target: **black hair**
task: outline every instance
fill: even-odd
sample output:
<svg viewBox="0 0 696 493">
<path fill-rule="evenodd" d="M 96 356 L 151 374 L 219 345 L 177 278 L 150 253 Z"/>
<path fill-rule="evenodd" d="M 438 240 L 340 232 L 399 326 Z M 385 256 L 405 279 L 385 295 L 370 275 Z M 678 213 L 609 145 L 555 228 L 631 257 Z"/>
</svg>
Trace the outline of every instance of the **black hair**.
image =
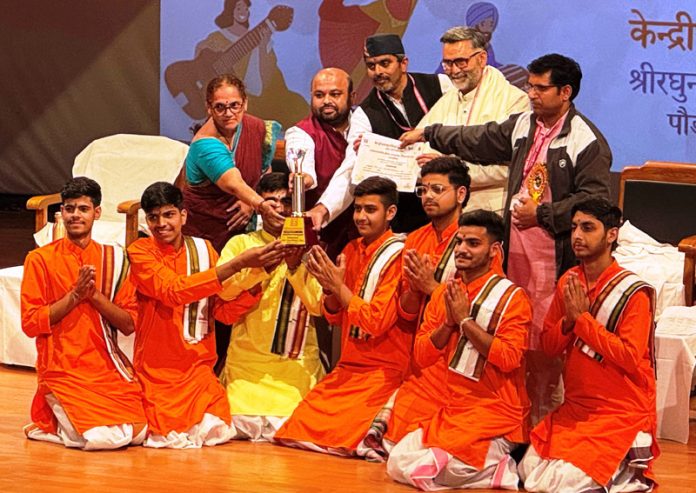
<svg viewBox="0 0 696 493">
<path fill-rule="evenodd" d="M 495 212 L 488 210 L 479 209 L 464 213 L 459 217 L 458 224 L 460 226 L 475 226 L 485 228 L 487 234 L 491 240 L 491 243 L 499 242 L 503 242 L 505 229 L 503 218 Z"/>
<path fill-rule="evenodd" d="M 141 208 L 147 213 L 158 207 L 167 205 L 171 205 L 182 211 L 183 206 L 183 194 L 177 187 L 167 182 L 155 182 L 146 188 L 141 197 Z"/>
<path fill-rule="evenodd" d="M 578 63 L 574 60 L 568 57 L 556 53 L 545 55 L 534 60 L 527 66 L 529 73 L 536 75 L 542 75 L 550 71 L 550 79 L 551 83 L 559 88 L 568 85 L 572 88 L 571 101 L 579 94 L 582 76 L 582 72 Z"/>
<path fill-rule="evenodd" d="M 447 175 L 449 182 L 456 188 L 464 186 L 467 190 L 465 198 L 462 207 L 466 206 L 470 197 L 470 192 L 471 178 L 469 174 L 469 169 L 466 163 L 458 157 L 454 156 L 443 156 L 432 159 L 421 168 L 421 178 L 429 174 L 438 174 Z"/>
<path fill-rule="evenodd" d="M 82 176 L 70 179 L 63 187 L 60 193 L 62 202 L 64 202 L 68 199 L 75 199 L 84 196 L 89 197 L 95 207 L 99 206 L 101 204 L 102 194 L 100 185 L 95 180 Z"/>
<path fill-rule="evenodd" d="M 242 80 L 231 74 L 221 74 L 209 81 L 206 88 L 206 101 L 208 105 L 212 104 L 215 92 L 222 87 L 229 86 L 236 87 L 243 101 L 247 101 L 246 87 Z"/>
<path fill-rule="evenodd" d="M 367 195 L 379 195 L 382 202 L 385 208 L 398 203 L 398 195 L 396 183 L 390 179 L 379 176 L 373 176 L 365 179 L 358 184 L 354 191 L 354 197 L 361 197 Z"/>
<path fill-rule="evenodd" d="M 278 190 L 289 190 L 288 181 L 288 174 L 281 172 L 272 172 L 263 175 L 256 187 L 256 191 L 259 195 L 265 192 L 274 192 Z"/>
<path fill-rule="evenodd" d="M 622 213 L 621 209 L 611 204 L 609 200 L 599 197 L 589 197 L 573 205 L 571 215 L 572 218 L 578 211 L 593 216 L 603 224 L 606 230 L 613 228 L 619 228 L 622 223 Z"/>
</svg>

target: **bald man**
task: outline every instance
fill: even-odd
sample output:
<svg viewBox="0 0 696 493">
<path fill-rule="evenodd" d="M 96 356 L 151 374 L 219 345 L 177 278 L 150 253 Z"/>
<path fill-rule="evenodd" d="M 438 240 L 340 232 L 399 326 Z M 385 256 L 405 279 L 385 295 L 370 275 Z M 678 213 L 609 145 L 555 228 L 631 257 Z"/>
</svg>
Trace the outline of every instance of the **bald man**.
<svg viewBox="0 0 696 493">
<path fill-rule="evenodd" d="M 286 161 L 292 171 L 299 149 L 305 152 L 302 164 L 305 180 L 306 195 L 305 206 L 307 210 L 313 207 L 327 187 L 329 182 L 345 157 L 352 105 L 354 95 L 352 80 L 346 72 L 337 68 L 325 68 L 316 73 L 311 82 L 311 114 L 286 131 Z M 352 222 L 352 208 L 349 208 L 320 232 L 321 240 L 326 243 L 327 254 L 334 260 L 350 239 L 357 238 L 357 233 Z"/>
</svg>

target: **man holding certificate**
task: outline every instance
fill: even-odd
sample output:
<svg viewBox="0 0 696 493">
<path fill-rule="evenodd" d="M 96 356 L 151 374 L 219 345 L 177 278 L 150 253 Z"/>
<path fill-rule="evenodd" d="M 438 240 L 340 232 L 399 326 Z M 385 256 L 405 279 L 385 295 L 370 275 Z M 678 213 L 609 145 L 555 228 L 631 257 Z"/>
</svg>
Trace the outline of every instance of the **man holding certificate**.
<svg viewBox="0 0 696 493">
<path fill-rule="evenodd" d="M 407 73 L 408 61 L 401 39 L 396 34 L 379 34 L 366 38 L 364 58 L 368 76 L 374 85 L 373 89 L 352 115 L 345 158 L 316 205 L 309 213 L 317 228 L 333 220 L 353 202 L 353 185 L 359 182 L 351 178 L 357 157 L 356 143 L 364 134 L 371 133 L 395 140 L 404 132 L 413 128 L 445 92 L 453 86 L 446 75 Z M 412 189 L 409 193 L 400 193 L 398 213 L 392 225 L 395 232 L 411 232 L 429 221 Z"/>
</svg>

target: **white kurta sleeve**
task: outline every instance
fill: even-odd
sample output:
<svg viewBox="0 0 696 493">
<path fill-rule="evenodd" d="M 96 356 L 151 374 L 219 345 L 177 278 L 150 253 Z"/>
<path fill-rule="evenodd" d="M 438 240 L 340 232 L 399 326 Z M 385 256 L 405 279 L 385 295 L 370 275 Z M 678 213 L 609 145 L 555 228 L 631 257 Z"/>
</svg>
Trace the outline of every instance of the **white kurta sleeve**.
<svg viewBox="0 0 696 493">
<path fill-rule="evenodd" d="M 312 178 L 313 184 L 310 189 L 316 188 L 317 184 L 316 166 L 314 157 L 315 149 L 315 143 L 309 134 L 297 126 L 292 126 L 285 133 L 285 150 L 286 154 L 285 158 L 289 169 L 293 172 L 293 159 L 290 157 L 292 152 L 301 149 L 306 152 L 302 165 L 302 170 Z"/>
<path fill-rule="evenodd" d="M 348 145 L 347 145 L 345 158 L 331 179 L 325 191 L 318 202 L 324 205 L 329 212 L 329 222 L 350 206 L 353 200 L 353 186 L 351 182 L 352 171 L 356 161 L 357 155 L 353 148 L 356 140 L 364 133 L 372 131 L 371 125 L 367 116 L 363 110 L 358 107 L 353 113 L 351 117 L 351 126 L 347 138 Z"/>
</svg>

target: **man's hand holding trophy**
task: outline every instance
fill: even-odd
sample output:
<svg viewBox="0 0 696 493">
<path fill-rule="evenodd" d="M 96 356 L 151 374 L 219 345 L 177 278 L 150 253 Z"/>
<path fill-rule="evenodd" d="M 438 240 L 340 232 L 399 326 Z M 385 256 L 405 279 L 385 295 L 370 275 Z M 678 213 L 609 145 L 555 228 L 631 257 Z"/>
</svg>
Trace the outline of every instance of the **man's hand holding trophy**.
<svg viewBox="0 0 696 493">
<path fill-rule="evenodd" d="M 306 152 L 304 149 L 293 149 L 287 152 L 292 162 L 291 176 L 292 184 L 292 211 L 291 216 L 286 218 L 280 238 L 281 242 L 286 245 L 301 246 L 310 246 L 318 244 L 318 237 L 312 226 L 311 218 L 305 215 L 305 186 L 302 165 Z"/>
</svg>

